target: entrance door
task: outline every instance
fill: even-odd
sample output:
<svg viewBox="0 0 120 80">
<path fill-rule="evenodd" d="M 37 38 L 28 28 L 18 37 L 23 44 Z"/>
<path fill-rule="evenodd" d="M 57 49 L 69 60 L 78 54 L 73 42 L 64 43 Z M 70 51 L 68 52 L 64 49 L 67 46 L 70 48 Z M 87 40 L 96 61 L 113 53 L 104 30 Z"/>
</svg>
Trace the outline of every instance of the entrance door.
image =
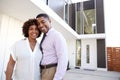
<svg viewBox="0 0 120 80">
<path fill-rule="evenodd" d="M 96 70 L 97 68 L 97 50 L 96 39 L 82 39 L 81 42 L 81 68 L 83 69 Z"/>
</svg>

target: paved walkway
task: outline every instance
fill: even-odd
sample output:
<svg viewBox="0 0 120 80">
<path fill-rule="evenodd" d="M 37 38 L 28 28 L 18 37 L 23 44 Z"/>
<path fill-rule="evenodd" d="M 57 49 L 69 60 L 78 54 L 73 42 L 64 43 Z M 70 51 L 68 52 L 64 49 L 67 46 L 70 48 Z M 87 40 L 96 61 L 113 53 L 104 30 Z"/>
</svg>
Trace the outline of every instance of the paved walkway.
<svg viewBox="0 0 120 80">
<path fill-rule="evenodd" d="M 67 72 L 63 80 L 120 80 L 120 72 L 106 71 L 93 71 L 87 70 L 75 69 L 71 69 L 68 71 Z"/>
</svg>

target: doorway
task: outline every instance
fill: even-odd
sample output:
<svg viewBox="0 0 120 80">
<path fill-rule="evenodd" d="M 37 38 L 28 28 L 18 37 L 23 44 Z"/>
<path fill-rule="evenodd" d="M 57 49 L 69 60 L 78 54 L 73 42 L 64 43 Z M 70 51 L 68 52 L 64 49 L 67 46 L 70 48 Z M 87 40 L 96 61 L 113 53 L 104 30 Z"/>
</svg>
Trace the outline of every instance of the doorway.
<svg viewBox="0 0 120 80">
<path fill-rule="evenodd" d="M 82 39 L 81 42 L 81 67 L 82 69 L 95 70 L 97 69 L 97 50 L 96 39 Z"/>
</svg>

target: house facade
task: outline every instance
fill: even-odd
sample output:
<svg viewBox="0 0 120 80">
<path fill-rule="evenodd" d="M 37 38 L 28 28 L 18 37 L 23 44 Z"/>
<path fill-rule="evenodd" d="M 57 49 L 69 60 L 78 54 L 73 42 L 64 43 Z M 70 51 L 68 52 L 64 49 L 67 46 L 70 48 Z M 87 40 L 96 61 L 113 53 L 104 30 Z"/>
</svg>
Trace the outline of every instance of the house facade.
<svg viewBox="0 0 120 80">
<path fill-rule="evenodd" d="M 16 41 L 22 38 L 23 38 L 21 30 L 21 25 L 22 27 L 23 22 L 30 18 L 35 18 L 37 14 L 42 13 L 46 13 L 51 17 L 52 21 L 52 26 L 62 33 L 63 35 L 66 39 L 68 47 L 69 67 L 72 68 L 76 68 L 92 70 L 106 70 L 107 72 L 107 64 L 106 43 L 104 19 L 104 4 L 103 0 L 93 0 L 82 2 L 77 3 L 73 3 L 72 4 L 70 0 L 15 0 L 11 1 L 5 0 L 1 0 L 0 3 L 0 51 L 1 51 L 0 58 L 0 80 L 2 80 L 5 75 L 4 74 L 4 70 L 5 72 L 7 62 L 9 58 L 8 48 Z M 38 40 L 39 41 L 41 40 L 41 36 Z"/>
</svg>

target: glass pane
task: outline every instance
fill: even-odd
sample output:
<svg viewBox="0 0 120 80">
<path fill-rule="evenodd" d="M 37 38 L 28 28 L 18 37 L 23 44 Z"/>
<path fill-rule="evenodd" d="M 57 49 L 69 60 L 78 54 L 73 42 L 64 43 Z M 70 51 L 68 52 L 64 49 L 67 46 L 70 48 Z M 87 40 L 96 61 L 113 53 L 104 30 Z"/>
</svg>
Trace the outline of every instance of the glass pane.
<svg viewBox="0 0 120 80">
<path fill-rule="evenodd" d="M 84 5 L 83 15 L 84 17 L 84 34 L 95 34 L 96 32 L 96 9 L 95 4 L 96 6 L 96 1 L 94 0 L 90 0 L 92 1 L 85 2 Z M 87 4 L 88 4 L 88 5 L 87 6 Z"/>
<path fill-rule="evenodd" d="M 76 57 L 76 66 L 81 66 L 81 42 L 82 41 L 78 40 L 76 42 L 76 54 L 77 52 Z"/>
<path fill-rule="evenodd" d="M 91 34 L 96 33 L 96 28 L 95 30 L 96 26 L 95 23 L 96 25 L 95 20 L 95 9 L 91 9 L 89 10 L 84 10 L 83 17 L 84 15 L 84 34 Z"/>
<path fill-rule="evenodd" d="M 86 59 L 87 57 L 86 62 L 89 63 L 90 63 L 90 46 L 88 45 L 86 45 Z"/>
<path fill-rule="evenodd" d="M 77 5 L 76 9 L 77 7 L 76 16 L 76 30 L 78 34 L 95 34 L 97 32 L 96 25 L 96 13 L 95 4 L 95 0 L 93 0 L 91 1 L 83 2 L 82 4 L 82 2 L 78 5 Z"/>
<path fill-rule="evenodd" d="M 69 18 L 68 20 L 69 12 L 69 7 L 68 3 L 65 3 L 65 20 L 67 24 L 69 21 L 68 22 Z"/>
<path fill-rule="evenodd" d="M 77 18 L 76 25 L 77 25 L 76 28 L 78 30 L 76 30 L 78 34 L 83 34 L 84 33 L 83 20 L 84 16 L 83 18 L 83 3 L 79 3 L 81 4 L 77 4 L 77 8 L 76 15 L 77 13 L 76 18 Z M 78 9 L 78 5 L 79 6 L 81 10 Z"/>
<path fill-rule="evenodd" d="M 81 28 L 80 23 L 80 11 L 77 11 L 76 14 L 77 14 L 76 19 L 77 17 L 77 25 L 76 30 L 78 34 L 82 33 L 79 31 L 81 31 L 80 26 Z"/>
</svg>

